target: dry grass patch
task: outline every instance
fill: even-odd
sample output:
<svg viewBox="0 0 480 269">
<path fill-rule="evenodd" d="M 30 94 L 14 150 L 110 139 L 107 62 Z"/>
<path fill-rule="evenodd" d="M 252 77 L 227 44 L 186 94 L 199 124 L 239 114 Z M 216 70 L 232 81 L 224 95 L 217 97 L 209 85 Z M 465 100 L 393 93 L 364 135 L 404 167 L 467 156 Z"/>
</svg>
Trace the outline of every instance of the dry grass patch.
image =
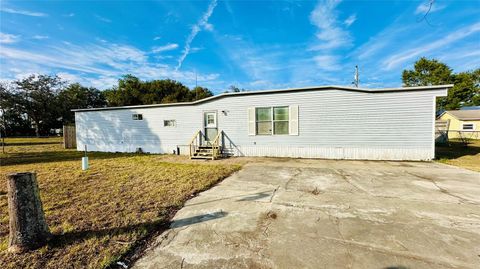
<svg viewBox="0 0 480 269">
<path fill-rule="evenodd" d="M 436 158 L 438 162 L 445 163 L 451 165 L 457 166 L 475 171 L 480 172 L 480 140 L 471 140 L 467 147 L 462 143 L 455 141 L 451 141 L 450 145 L 440 146 L 436 145 Z"/>
<path fill-rule="evenodd" d="M 210 187 L 240 168 L 239 165 L 218 164 L 214 162 L 198 163 L 187 163 L 165 162 L 161 155 L 114 154 L 102 153 L 89 153 L 91 169 L 85 172 L 80 169 L 81 152 L 62 149 L 58 138 L 47 139 L 7 140 L 7 154 L 1 154 L 2 161 L 0 192 L 0 268 L 104 268 L 116 261 L 135 246 L 141 239 L 165 228 L 173 213 L 181 207 L 185 201 L 197 193 Z M 5 174 L 19 171 L 36 171 L 47 222 L 54 235 L 53 240 L 45 247 L 27 254 L 15 255 L 6 252 L 8 236 L 8 216 Z"/>
</svg>

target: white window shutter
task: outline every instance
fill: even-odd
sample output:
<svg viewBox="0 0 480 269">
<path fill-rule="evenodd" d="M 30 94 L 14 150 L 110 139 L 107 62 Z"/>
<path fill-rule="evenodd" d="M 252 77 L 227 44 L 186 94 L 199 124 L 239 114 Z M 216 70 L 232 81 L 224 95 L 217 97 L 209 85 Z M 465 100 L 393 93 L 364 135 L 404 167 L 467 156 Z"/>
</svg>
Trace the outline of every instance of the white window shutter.
<svg viewBox="0 0 480 269">
<path fill-rule="evenodd" d="M 255 109 L 253 106 L 252 108 L 248 108 L 248 134 L 249 136 L 253 136 L 256 135 L 256 130 L 255 113 Z"/>
<path fill-rule="evenodd" d="M 299 135 L 299 122 L 298 117 L 299 119 L 298 105 L 293 105 L 289 106 L 289 135 Z"/>
</svg>

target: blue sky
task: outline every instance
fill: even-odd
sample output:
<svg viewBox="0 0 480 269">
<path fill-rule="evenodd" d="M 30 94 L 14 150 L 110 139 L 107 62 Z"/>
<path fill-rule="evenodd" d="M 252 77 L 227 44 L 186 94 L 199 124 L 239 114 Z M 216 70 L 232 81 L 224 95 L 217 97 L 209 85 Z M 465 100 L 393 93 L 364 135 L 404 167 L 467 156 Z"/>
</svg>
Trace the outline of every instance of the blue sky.
<svg viewBox="0 0 480 269">
<path fill-rule="evenodd" d="M 122 74 L 132 74 L 146 80 L 170 78 L 194 87 L 196 74 L 199 85 L 207 87 L 218 93 L 232 85 L 251 90 L 333 84 L 338 85 L 350 85 L 353 79 L 354 66 L 359 65 L 361 86 L 375 88 L 401 85 L 401 70 L 408 68 L 421 56 L 433 57 L 445 62 L 457 72 L 480 68 L 480 1 L 434 1 L 426 20 L 422 19 L 431 1 L 349 1 L 331 0 L 309 1 L 72 1 L 0 1 L 0 80 L 10 80 L 20 78 L 32 73 L 58 74 L 65 79 L 104 89 L 113 86 Z"/>
</svg>

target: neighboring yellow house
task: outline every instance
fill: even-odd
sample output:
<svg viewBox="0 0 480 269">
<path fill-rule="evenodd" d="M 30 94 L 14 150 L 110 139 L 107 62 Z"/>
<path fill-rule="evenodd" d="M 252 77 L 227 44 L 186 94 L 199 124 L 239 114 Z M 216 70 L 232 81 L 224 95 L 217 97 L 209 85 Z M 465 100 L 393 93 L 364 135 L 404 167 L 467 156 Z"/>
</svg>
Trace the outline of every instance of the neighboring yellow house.
<svg viewBox="0 0 480 269">
<path fill-rule="evenodd" d="M 480 110 L 453 110 L 444 112 L 436 119 L 442 121 L 449 121 L 448 134 L 448 138 L 451 139 L 460 138 L 461 136 L 472 139 L 480 139 Z"/>
</svg>

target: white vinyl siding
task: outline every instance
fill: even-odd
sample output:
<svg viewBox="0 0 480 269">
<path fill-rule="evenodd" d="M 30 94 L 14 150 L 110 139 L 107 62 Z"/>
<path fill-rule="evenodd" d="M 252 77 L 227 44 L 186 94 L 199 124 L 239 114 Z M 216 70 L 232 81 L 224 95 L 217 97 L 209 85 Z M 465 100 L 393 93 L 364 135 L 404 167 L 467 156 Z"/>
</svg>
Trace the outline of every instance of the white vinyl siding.
<svg viewBox="0 0 480 269">
<path fill-rule="evenodd" d="M 432 101 L 435 96 L 444 96 L 447 91 L 443 89 L 412 91 L 404 91 L 373 93 L 328 89 L 278 93 L 232 95 L 193 105 L 184 105 L 76 112 L 77 140 L 77 148 L 81 151 L 86 144 L 89 151 L 106 151 L 133 152 L 140 146 L 145 152 L 160 153 L 171 153 L 178 145 L 183 153 L 187 152 L 181 147 L 188 144 L 195 132 L 204 128 L 204 111 L 229 111 L 217 114 L 218 131 L 222 130 L 227 138 L 226 147 L 237 156 L 270 156 L 348 159 L 410 160 L 428 160 L 433 158 L 434 122 Z M 278 107 L 289 107 L 289 135 L 256 135 L 255 107 Z M 176 119 L 176 128 L 164 128 L 164 119 Z M 143 121 L 132 121 L 132 114 L 143 114 Z"/>
</svg>

